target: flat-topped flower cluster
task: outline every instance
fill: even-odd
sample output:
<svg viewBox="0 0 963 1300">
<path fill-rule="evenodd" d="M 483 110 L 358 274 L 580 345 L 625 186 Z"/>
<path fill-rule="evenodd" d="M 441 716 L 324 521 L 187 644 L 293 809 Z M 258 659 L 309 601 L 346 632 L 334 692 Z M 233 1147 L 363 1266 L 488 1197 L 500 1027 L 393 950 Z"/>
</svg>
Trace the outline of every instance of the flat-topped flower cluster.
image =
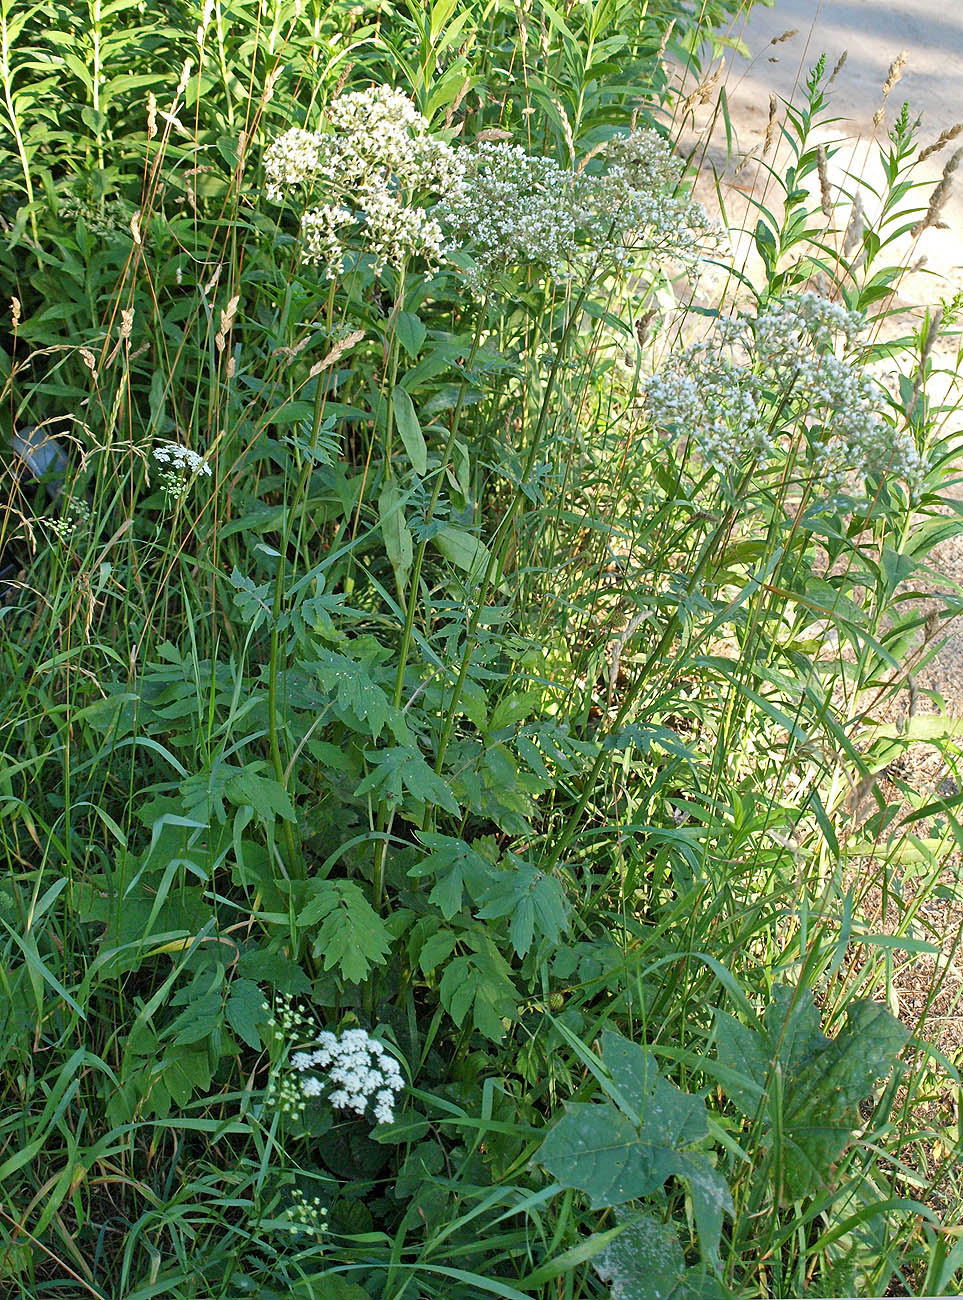
<svg viewBox="0 0 963 1300">
<path fill-rule="evenodd" d="M 376 1124 L 389 1123 L 393 1120 L 393 1109 L 396 1096 L 405 1086 L 398 1061 L 375 1039 L 362 1029 L 348 1029 L 339 1037 L 327 1030 L 318 1035 L 318 1046 L 312 1050 L 295 1053 L 291 1061 L 292 1068 L 302 1074 L 301 1089 L 305 1097 L 321 1096 L 327 1086 L 335 1085 L 327 1098 L 334 1109 L 352 1110 L 359 1115 L 364 1115 L 370 1104 Z M 326 1078 L 310 1072 L 321 1070 Z"/>
<path fill-rule="evenodd" d="M 377 1125 L 393 1122 L 396 1099 L 405 1087 L 399 1062 L 380 1041 L 361 1028 L 345 1029 L 340 1035 L 323 1030 L 314 1037 L 314 1045 L 294 1052 L 290 1060 L 290 1072 L 273 1077 L 269 1086 L 267 1100 L 287 1115 L 298 1116 L 311 1099 L 324 1096 L 333 1109 L 353 1111 L 358 1117 L 369 1113 Z M 280 1042 L 287 1035 L 305 1029 L 311 1024 L 303 1007 L 283 1006 L 277 1036 Z"/>
<path fill-rule="evenodd" d="M 322 130 L 290 129 L 271 144 L 264 158 L 269 197 L 278 200 L 294 190 L 323 201 L 304 210 L 301 223 L 303 261 L 318 265 L 329 279 L 341 275 L 351 242 L 372 256 L 376 270 L 419 260 L 430 270 L 459 251 L 471 288 L 482 293 L 500 271 L 530 266 L 560 279 L 598 264 L 623 261 L 639 247 L 690 263 L 699 259 L 714 235 L 702 206 L 676 196 L 683 168 L 662 136 L 653 129 L 634 130 L 593 150 L 580 167 L 567 167 L 546 156 L 530 154 L 519 145 L 487 140 L 455 147 L 430 133 L 428 122 L 403 92 L 381 86 L 339 96 L 328 109 Z"/>
<path fill-rule="evenodd" d="M 813 484 L 830 496 L 841 490 L 848 476 L 891 475 L 904 479 L 915 493 L 926 469 L 911 433 L 894 429 L 882 416 L 882 392 L 861 366 L 854 353 L 869 323 L 864 316 L 809 291 L 790 299 L 771 302 L 762 312 L 717 319 L 709 336 L 679 351 L 649 380 L 646 390 L 647 412 L 657 430 L 692 439 L 708 466 L 744 466 L 753 461 L 764 466 L 787 435 L 802 429 L 807 441 L 806 469 Z"/>
<path fill-rule="evenodd" d="M 158 469 L 158 477 L 161 490 L 169 502 L 175 504 L 183 500 L 194 480 L 199 476 L 211 476 L 211 467 L 205 458 L 191 449 L 174 442 L 167 441 L 157 444 L 152 451 L 152 457 Z"/>
<path fill-rule="evenodd" d="M 441 260 L 442 230 L 421 201 L 451 185 L 460 168 L 452 147 L 429 134 L 428 123 L 405 94 L 384 85 L 339 96 L 327 110 L 325 129 L 313 132 L 294 127 L 272 143 L 264 157 L 269 197 L 276 200 L 298 187 L 329 200 L 306 210 L 302 218 L 303 261 L 320 266 L 328 279 L 341 275 L 350 232 L 360 225 L 364 249 L 374 256 L 376 270 L 387 264 L 397 268 L 410 258 L 422 259 L 430 268 Z"/>
</svg>

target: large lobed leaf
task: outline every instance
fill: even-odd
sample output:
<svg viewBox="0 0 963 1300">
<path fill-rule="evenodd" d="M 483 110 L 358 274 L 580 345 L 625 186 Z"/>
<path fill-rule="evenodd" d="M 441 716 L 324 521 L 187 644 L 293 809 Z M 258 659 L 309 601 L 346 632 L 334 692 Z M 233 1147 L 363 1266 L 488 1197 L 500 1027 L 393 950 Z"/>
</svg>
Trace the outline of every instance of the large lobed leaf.
<svg viewBox="0 0 963 1300">
<path fill-rule="evenodd" d="M 784 1197 L 790 1201 L 814 1194 L 829 1183 L 833 1167 L 848 1146 L 853 1130 L 860 1126 L 859 1104 L 871 1096 L 878 1080 L 888 1075 L 909 1033 L 886 1009 L 867 999 L 854 1002 L 847 1009 L 847 1022 L 835 1039 L 829 1039 L 820 1031 L 818 1011 L 809 992 L 784 987 L 778 988 L 761 1024 L 748 1028 L 723 1011 L 716 1012 L 716 1038 L 719 1061 L 746 1081 L 727 1085 L 729 1098 L 748 1119 L 763 1115 L 767 1142 L 771 1148 L 781 1133 Z M 780 1088 L 771 1087 L 778 1071 Z"/>
</svg>

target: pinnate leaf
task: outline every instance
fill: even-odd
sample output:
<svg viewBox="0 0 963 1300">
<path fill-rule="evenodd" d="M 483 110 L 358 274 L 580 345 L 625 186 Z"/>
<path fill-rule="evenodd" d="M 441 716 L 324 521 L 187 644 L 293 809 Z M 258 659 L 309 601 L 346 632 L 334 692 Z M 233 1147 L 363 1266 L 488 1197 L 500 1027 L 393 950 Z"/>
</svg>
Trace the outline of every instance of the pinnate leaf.
<svg viewBox="0 0 963 1300">
<path fill-rule="evenodd" d="M 258 1050 L 262 1046 L 258 1026 L 266 1022 L 270 1013 L 261 990 L 255 982 L 249 979 L 238 978 L 233 981 L 226 1006 L 226 1015 L 229 1025 L 243 1042 L 254 1050 Z"/>
<path fill-rule="evenodd" d="M 309 884 L 310 898 L 298 915 L 298 925 L 307 928 L 319 926 L 313 944 L 314 955 L 323 959 L 324 970 L 330 970 L 335 965 L 348 983 L 359 983 L 366 979 L 372 965 L 382 965 L 390 950 L 391 936 L 383 921 L 358 886 L 347 880 L 312 880 Z"/>
<path fill-rule="evenodd" d="M 356 798 L 371 792 L 392 802 L 400 802 L 406 792 L 417 802 L 440 807 L 457 816 L 459 806 L 446 782 L 434 772 L 417 750 L 411 747 L 399 746 L 366 753 L 365 758 L 373 765 L 372 771 L 364 778 L 355 791 Z"/>
<path fill-rule="evenodd" d="M 481 950 L 454 959 L 448 964 L 442 977 L 439 990 L 442 1003 L 457 1025 L 463 1024 L 470 1010 L 474 1027 L 491 1041 L 498 1042 L 503 1038 L 505 1030 L 502 1021 L 515 1019 L 518 994 L 510 975 L 510 969 L 495 947 L 487 944 L 480 946 Z"/>
</svg>

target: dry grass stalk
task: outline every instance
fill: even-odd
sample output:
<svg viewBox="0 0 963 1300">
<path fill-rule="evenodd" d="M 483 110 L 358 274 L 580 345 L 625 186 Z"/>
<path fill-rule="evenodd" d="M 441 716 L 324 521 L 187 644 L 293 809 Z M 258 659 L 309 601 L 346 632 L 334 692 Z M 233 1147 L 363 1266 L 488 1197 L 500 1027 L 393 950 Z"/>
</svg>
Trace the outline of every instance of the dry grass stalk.
<svg viewBox="0 0 963 1300">
<path fill-rule="evenodd" d="M 920 152 L 917 161 L 922 162 L 940 150 L 949 142 L 956 138 L 963 129 L 963 121 L 951 127 L 944 130 L 933 143 Z"/>
<path fill-rule="evenodd" d="M 908 405 L 906 409 L 906 417 L 907 423 L 911 420 L 919 399 L 925 379 L 926 370 L 939 332 L 943 317 L 943 310 L 941 306 L 936 312 L 930 324 L 921 353 L 919 366 Z"/>
<path fill-rule="evenodd" d="M 843 238 L 842 249 L 844 255 L 848 255 L 852 250 L 860 245 L 866 226 L 865 213 L 862 201 L 861 194 L 857 192 L 854 199 L 850 216 Z"/>
<path fill-rule="evenodd" d="M 873 118 L 873 125 L 876 129 L 884 122 L 886 102 L 892 90 L 902 77 L 903 71 L 908 59 L 908 51 L 902 49 L 891 64 L 882 92 L 882 101 Z"/>
<path fill-rule="evenodd" d="M 471 86 L 471 76 L 466 76 L 455 98 L 449 106 L 445 118 L 445 128 L 450 128 L 452 122 Z"/>
<path fill-rule="evenodd" d="M 220 326 L 215 338 L 215 342 L 218 352 L 222 352 L 226 344 L 227 336 L 231 331 L 236 314 L 240 299 L 240 295 L 235 295 L 229 301 L 226 307 L 220 313 Z"/>
<path fill-rule="evenodd" d="M 776 129 L 776 121 L 778 109 L 778 100 L 776 94 L 770 94 L 769 105 L 769 112 L 766 131 L 763 148 L 763 156 L 765 157 L 771 150 L 775 141 Z"/>
<path fill-rule="evenodd" d="M 828 173 L 827 153 L 824 145 L 819 145 L 817 152 L 817 172 L 820 186 L 821 202 L 821 210 L 825 216 L 832 217 L 833 211 L 833 204 Z"/>
<path fill-rule="evenodd" d="M 313 378 L 324 370 L 332 366 L 348 351 L 364 338 L 365 334 L 364 330 L 356 330 L 349 334 L 345 338 L 335 345 L 325 357 L 314 365 L 309 372 L 309 378 Z"/>
<path fill-rule="evenodd" d="M 354 65 L 350 61 L 344 65 L 334 90 L 333 99 L 337 99 L 343 91 Z"/>
<path fill-rule="evenodd" d="M 656 64 L 661 62 L 677 20 L 673 18 L 670 22 L 664 33 L 656 54 Z"/>
<path fill-rule="evenodd" d="M 940 216 L 948 198 L 953 176 L 963 158 L 963 149 L 959 149 L 950 157 L 945 166 L 940 180 L 934 188 L 926 214 L 911 230 L 911 237 L 916 238 L 929 228 L 945 228 L 940 221 Z"/>
<path fill-rule="evenodd" d="M 833 84 L 846 63 L 848 56 L 848 50 L 844 50 L 837 61 L 832 71 L 827 83 L 827 89 Z"/>
<path fill-rule="evenodd" d="M 725 70 L 725 61 L 722 60 L 715 72 L 711 75 L 689 95 L 682 102 L 680 109 L 683 118 L 696 104 L 705 104 L 716 86 L 719 82 Z"/>
</svg>

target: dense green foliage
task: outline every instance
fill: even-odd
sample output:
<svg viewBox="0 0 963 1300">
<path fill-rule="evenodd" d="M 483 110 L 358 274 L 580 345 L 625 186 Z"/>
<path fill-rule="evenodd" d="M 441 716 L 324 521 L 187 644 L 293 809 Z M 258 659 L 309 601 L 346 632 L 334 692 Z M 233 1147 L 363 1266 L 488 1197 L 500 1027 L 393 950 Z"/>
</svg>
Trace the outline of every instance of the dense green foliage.
<svg viewBox="0 0 963 1300">
<path fill-rule="evenodd" d="M 879 411 L 875 442 L 922 458 L 917 476 L 866 457 L 800 378 L 806 348 L 823 375 L 836 346 L 800 315 L 792 373 L 762 354 L 764 331 L 812 289 L 851 312 L 884 313 L 899 272 L 886 251 L 926 210 L 911 177 L 917 145 L 905 111 L 885 141 L 883 206 L 850 246 L 810 192 L 821 162 L 811 129 L 825 114 L 822 65 L 779 121 L 793 163 L 758 216 L 759 282 L 735 271 L 721 242 L 702 242 L 722 287 L 706 291 L 673 241 L 695 216 L 668 160 L 653 214 L 616 258 L 617 210 L 598 215 L 626 139 L 671 140 L 686 109 L 667 68 L 697 61 L 703 36 L 740 6 L 618 0 L 410 0 L 239 0 L 195 6 L 0 1 L 2 300 L 13 300 L 1 356 L 7 492 L 2 528 L 0 841 L 7 871 L 0 895 L 0 1290 L 12 1297 L 120 1300 L 457 1300 L 470 1297 L 752 1297 L 951 1289 L 963 1259 L 941 1225 L 958 1207 L 946 1170 L 955 1137 L 923 1116 L 954 1072 L 885 1007 L 895 961 L 937 950 L 918 900 L 941 888 L 954 839 L 953 801 L 885 803 L 876 779 L 913 740 L 954 747 L 954 725 L 922 710 L 901 729 L 878 720 L 937 644 L 941 616 L 905 585 L 960 525 L 943 498 L 955 450 L 950 409 L 929 399 L 933 316 L 894 342 L 851 329 L 837 378 Z M 293 127 L 327 132 L 339 102 L 373 85 L 397 87 L 427 122 L 427 149 L 522 146 L 573 210 L 572 257 L 483 259 L 480 217 L 446 256 L 374 257 L 374 200 L 362 187 L 340 223 L 334 275 L 304 260 L 312 180 L 274 186 L 271 145 Z M 744 381 L 763 435 L 755 446 L 732 409 L 724 455 L 657 409 L 646 383 L 716 318 L 745 310 Z M 405 1078 L 389 1122 L 302 1087 L 317 1036 L 362 1028 Z M 458 188 L 405 195 L 420 222 L 456 209 Z M 882 888 L 898 918 L 879 934 L 867 899 Z M 64 454 L 43 472 L 36 451 L 49 437 Z M 827 446 L 849 472 L 827 487 Z M 528 210 L 500 237 L 520 248 Z"/>
</svg>

